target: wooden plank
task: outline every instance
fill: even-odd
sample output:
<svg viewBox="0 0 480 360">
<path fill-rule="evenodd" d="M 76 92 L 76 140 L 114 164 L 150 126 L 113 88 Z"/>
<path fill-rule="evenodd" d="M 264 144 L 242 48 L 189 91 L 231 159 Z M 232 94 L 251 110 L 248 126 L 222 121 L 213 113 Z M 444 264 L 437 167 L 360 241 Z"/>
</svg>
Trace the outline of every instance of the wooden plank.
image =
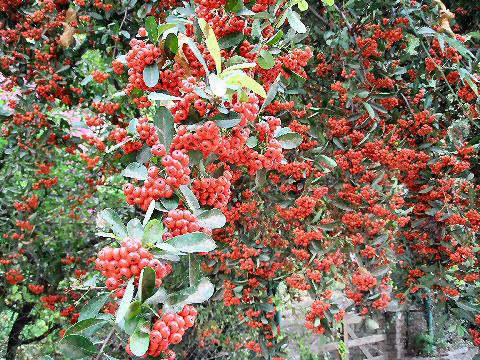
<svg viewBox="0 0 480 360">
<path fill-rule="evenodd" d="M 357 336 L 352 328 L 346 324 L 344 324 L 344 328 L 346 328 L 347 332 L 352 339 L 358 339 L 358 336 Z M 363 352 L 366 357 L 366 359 L 372 359 L 373 357 L 368 348 L 367 347 L 362 345 L 363 346 L 359 346 L 361 351 Z"/>
<path fill-rule="evenodd" d="M 343 326 L 343 340 L 346 345 L 348 342 L 348 326 L 344 321 Z M 349 349 L 347 345 L 346 347 L 346 351 L 345 356 L 344 356 L 346 360 L 348 360 L 349 356 Z"/>
<path fill-rule="evenodd" d="M 368 344 L 380 342 L 386 340 L 386 335 L 384 334 L 375 334 L 377 335 L 372 335 L 356 339 L 346 341 L 346 345 L 348 348 L 366 345 Z M 325 345 L 320 345 L 319 350 L 319 351 L 323 352 L 327 352 L 332 351 L 338 349 L 339 343 L 337 342 L 331 342 L 333 343 L 323 344 Z"/>
<path fill-rule="evenodd" d="M 386 340 L 387 338 L 386 334 L 375 334 L 377 335 L 372 335 L 352 340 L 349 340 L 348 344 L 346 345 L 349 347 L 354 347 L 368 344 L 380 342 Z"/>
<path fill-rule="evenodd" d="M 360 323 L 363 319 L 362 317 L 356 314 L 352 313 L 347 313 L 343 321 L 347 323 L 348 324 L 356 324 Z"/>
</svg>

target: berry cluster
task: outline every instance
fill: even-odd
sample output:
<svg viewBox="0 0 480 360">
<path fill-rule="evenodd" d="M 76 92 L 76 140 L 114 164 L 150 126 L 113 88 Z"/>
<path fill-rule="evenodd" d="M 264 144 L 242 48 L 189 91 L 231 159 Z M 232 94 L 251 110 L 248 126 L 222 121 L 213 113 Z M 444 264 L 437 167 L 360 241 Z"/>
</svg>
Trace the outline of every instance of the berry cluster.
<svg viewBox="0 0 480 360">
<path fill-rule="evenodd" d="M 179 235 L 183 235 L 189 233 L 201 231 L 208 232 L 207 229 L 202 228 L 196 216 L 192 214 L 189 210 L 173 209 L 175 210 L 170 210 L 164 220 L 164 223 L 168 231 L 163 234 L 163 239 L 166 241 L 171 238 Z"/>
<path fill-rule="evenodd" d="M 160 286 L 163 278 L 171 271 L 171 267 L 168 263 L 164 264 L 154 258 L 152 254 L 142 246 L 141 240 L 132 238 L 127 238 L 123 240 L 120 248 L 104 247 L 99 253 L 95 261 L 96 269 L 101 271 L 103 275 L 107 277 L 106 285 L 109 290 L 117 290 L 116 297 L 123 297 L 124 289 L 119 287 L 127 280 L 133 276 L 137 282 L 143 268 L 148 266 L 153 268 L 156 272 L 156 286 Z"/>
<path fill-rule="evenodd" d="M 110 76 L 108 73 L 103 73 L 98 70 L 94 70 L 91 74 L 94 81 L 95 81 L 98 83 L 102 83 L 106 81 Z"/>
<path fill-rule="evenodd" d="M 196 318 L 197 312 L 193 306 L 185 305 L 183 309 L 178 314 L 172 313 L 167 313 L 154 323 L 152 332 L 150 334 L 150 345 L 147 353 L 151 356 L 155 357 L 159 356 L 162 352 L 166 351 L 171 344 L 176 344 L 180 343 L 185 332 L 189 328 L 193 327 Z"/>
<path fill-rule="evenodd" d="M 218 179 L 212 178 L 195 179 L 192 185 L 193 191 L 198 200 L 201 205 L 206 205 L 221 209 L 226 207 L 230 198 L 231 192 L 230 188 L 232 176 L 229 171 L 225 171 L 224 175 L 219 177 Z"/>
<path fill-rule="evenodd" d="M 23 281 L 25 278 L 20 271 L 19 271 L 15 269 L 10 269 L 12 270 L 7 271 L 5 275 L 5 278 L 8 283 L 12 285 L 15 285 Z"/>
</svg>

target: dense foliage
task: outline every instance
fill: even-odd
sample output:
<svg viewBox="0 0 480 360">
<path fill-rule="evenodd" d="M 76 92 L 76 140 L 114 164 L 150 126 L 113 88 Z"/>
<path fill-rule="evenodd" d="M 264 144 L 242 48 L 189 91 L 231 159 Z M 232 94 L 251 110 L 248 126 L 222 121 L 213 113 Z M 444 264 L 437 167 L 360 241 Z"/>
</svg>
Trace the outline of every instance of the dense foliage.
<svg viewBox="0 0 480 360">
<path fill-rule="evenodd" d="M 278 314 L 283 302 L 305 293 L 315 299 L 305 318 L 305 326 L 316 334 L 339 337 L 342 319 L 350 310 L 375 319 L 376 313 L 416 304 L 430 311 L 433 304 L 442 304 L 448 317 L 459 319 L 480 346 L 479 251 L 476 234 L 479 228 L 477 163 L 479 103 L 478 96 L 479 32 L 475 32 L 477 8 L 432 1 L 374 0 L 324 1 L 320 4 L 299 0 L 198 0 L 182 3 L 174 1 L 0 1 L 1 108 L 0 173 L 3 183 L 0 206 L 1 292 L 5 309 L 13 317 L 5 357 L 14 360 L 19 346 L 62 337 L 57 346 L 46 346 L 43 353 L 66 358 L 129 356 L 170 359 L 187 357 L 186 336 L 195 336 L 200 346 L 216 345 L 240 358 L 284 359 L 287 334 L 282 333 Z M 121 350 L 106 346 L 115 341 Z"/>
</svg>

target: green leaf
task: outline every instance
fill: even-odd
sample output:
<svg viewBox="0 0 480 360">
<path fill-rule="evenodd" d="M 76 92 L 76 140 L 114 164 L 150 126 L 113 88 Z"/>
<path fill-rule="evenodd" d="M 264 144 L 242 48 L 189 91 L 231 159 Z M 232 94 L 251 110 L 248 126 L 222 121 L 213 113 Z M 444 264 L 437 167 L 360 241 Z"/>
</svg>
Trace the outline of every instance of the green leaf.
<svg viewBox="0 0 480 360">
<path fill-rule="evenodd" d="M 253 148 L 257 146 L 258 142 L 258 138 L 254 136 L 250 136 L 247 140 L 246 144 L 249 148 Z"/>
<path fill-rule="evenodd" d="M 173 239 L 168 240 L 168 244 L 172 245 L 178 250 L 185 253 L 194 253 L 209 252 L 215 249 L 216 245 L 212 238 L 208 235 L 202 232 L 195 232 L 177 236 L 172 238 Z"/>
<path fill-rule="evenodd" d="M 317 155 L 317 159 L 320 161 L 333 168 L 337 166 L 337 164 L 335 160 L 327 156 L 323 155 Z"/>
<path fill-rule="evenodd" d="M 186 185 L 180 185 L 180 190 L 184 197 L 186 202 L 186 204 L 192 212 L 193 212 L 199 209 L 200 207 L 199 203 L 196 197 L 190 188 Z"/>
<path fill-rule="evenodd" d="M 145 23 L 145 27 L 147 31 L 150 41 L 155 44 L 157 42 L 158 38 L 158 27 L 156 18 L 152 16 L 148 16 L 146 19 Z"/>
<path fill-rule="evenodd" d="M 303 137 L 302 135 L 295 132 L 287 132 L 277 136 L 277 139 L 280 143 L 283 149 L 293 149 L 299 146 L 303 141 Z"/>
<path fill-rule="evenodd" d="M 173 34 L 174 33 L 169 33 L 166 38 L 164 44 L 164 48 L 170 52 L 170 56 L 173 56 L 177 54 L 179 49 L 179 41 L 177 35 Z"/>
<path fill-rule="evenodd" d="M 102 324 L 106 324 L 107 322 L 102 319 L 91 318 L 80 321 L 79 321 L 74 325 L 70 327 L 66 330 L 65 335 L 66 336 L 74 334 L 77 334 L 89 329 L 96 327 L 98 325 Z"/>
<path fill-rule="evenodd" d="M 163 103 L 168 103 L 171 101 L 175 101 L 182 100 L 182 97 L 172 96 L 168 94 L 157 92 L 153 92 L 148 95 L 148 99 L 152 101 L 159 101 L 161 105 Z"/>
<path fill-rule="evenodd" d="M 232 75 L 227 78 L 227 82 L 228 84 L 237 85 L 244 87 L 252 91 L 258 95 L 264 98 L 266 98 L 267 95 L 262 85 L 261 85 L 256 81 L 255 80 L 244 73 L 239 72 Z"/>
<path fill-rule="evenodd" d="M 157 133 L 160 143 L 165 145 L 168 154 L 169 150 L 170 152 L 170 148 L 174 135 L 174 120 L 173 116 L 168 108 L 162 106 L 157 109 L 154 119 L 154 122 L 153 122 L 157 129 Z"/>
<path fill-rule="evenodd" d="M 184 43 L 188 45 L 197 59 L 204 68 L 207 75 L 208 73 L 209 75 L 209 70 L 204 58 L 194 41 L 190 38 L 186 38 L 184 41 Z"/>
<path fill-rule="evenodd" d="M 226 2 L 225 9 L 228 11 L 233 12 L 237 12 L 241 10 L 244 6 L 244 4 L 243 0 L 227 0 Z"/>
<path fill-rule="evenodd" d="M 149 322 L 145 320 L 141 320 L 137 325 L 130 339 L 130 348 L 133 354 L 140 357 L 144 355 L 147 351 L 149 347 L 150 339 L 150 333 Z"/>
<path fill-rule="evenodd" d="M 167 302 L 170 306 L 181 309 L 185 304 L 195 304 L 202 303 L 208 300 L 213 295 L 214 291 L 214 287 L 208 278 L 202 277 L 197 285 L 191 286 L 180 291 L 172 294 L 167 297 Z"/>
<path fill-rule="evenodd" d="M 227 83 L 217 75 L 212 73 L 208 76 L 210 88 L 213 94 L 219 97 L 223 97 L 226 94 L 227 90 Z"/>
<path fill-rule="evenodd" d="M 303 11 L 301 12 L 308 10 L 308 2 L 305 0 L 300 0 L 297 4 L 298 7 L 300 11 Z"/>
<path fill-rule="evenodd" d="M 145 301 L 146 304 L 150 304 L 155 305 L 160 303 L 164 303 L 167 298 L 168 295 L 165 289 L 161 287 L 152 295 L 152 296 Z"/>
<path fill-rule="evenodd" d="M 103 307 L 109 298 L 109 293 L 100 293 L 93 298 L 84 306 L 80 312 L 80 314 L 78 320 L 81 321 L 87 319 L 96 317 L 96 316 Z"/>
<path fill-rule="evenodd" d="M 286 15 L 290 25 L 296 32 L 301 33 L 306 33 L 306 31 L 307 31 L 305 26 L 302 22 L 298 13 L 289 8 L 286 12 Z"/>
<path fill-rule="evenodd" d="M 241 122 L 242 116 L 242 115 L 234 111 L 232 111 L 227 114 L 224 114 L 220 113 L 213 118 L 213 119 L 217 125 L 221 128 L 231 128 L 237 125 Z"/>
<path fill-rule="evenodd" d="M 322 0 L 322 2 L 329 6 L 333 6 L 335 2 L 335 0 Z"/>
<path fill-rule="evenodd" d="M 149 221 L 152 215 L 155 208 L 155 200 L 152 200 L 150 203 L 144 218 L 143 222 L 142 224 L 144 228 Z"/>
<path fill-rule="evenodd" d="M 132 162 L 122 171 L 122 175 L 126 177 L 132 178 L 137 180 L 146 181 L 148 177 L 148 173 L 147 169 L 144 165 L 137 162 Z"/>
<path fill-rule="evenodd" d="M 145 67 L 143 71 L 143 79 L 146 86 L 151 88 L 155 87 L 158 83 L 160 73 L 159 72 L 158 65 L 155 63 L 153 64 Z"/>
<path fill-rule="evenodd" d="M 210 54 L 214 60 L 216 67 L 217 74 L 220 74 L 221 70 L 221 53 L 220 48 L 213 30 L 207 22 L 207 21 L 202 18 L 198 18 L 199 25 L 205 37 L 205 42 Z"/>
<path fill-rule="evenodd" d="M 164 23 L 166 24 L 162 24 L 158 25 L 157 32 L 158 32 L 158 36 L 160 36 L 168 30 L 169 30 L 176 27 L 178 25 L 170 23 Z"/>
<path fill-rule="evenodd" d="M 77 334 L 65 336 L 60 342 L 59 345 L 59 352 L 67 358 L 72 359 L 80 359 L 86 357 L 90 357 L 96 354 L 97 350 L 95 346 L 92 341 L 85 337 Z"/>
<path fill-rule="evenodd" d="M 241 32 L 233 32 L 219 39 L 218 44 L 221 50 L 222 49 L 227 49 L 235 47 L 239 45 L 244 39 L 245 38 L 243 33 Z"/>
<path fill-rule="evenodd" d="M 144 233 L 143 227 L 139 219 L 135 218 L 130 220 L 127 224 L 127 231 L 129 236 L 136 239 L 140 239 L 143 237 L 143 233 Z"/>
<path fill-rule="evenodd" d="M 375 119 L 375 112 L 371 105 L 365 102 L 363 104 L 366 109 L 368 113 L 370 118 L 373 119 Z"/>
<path fill-rule="evenodd" d="M 144 233 L 142 238 L 142 242 L 144 245 L 149 244 L 154 244 L 158 242 L 158 241 L 162 241 L 162 236 L 164 233 L 164 227 L 162 222 L 156 219 L 154 219 L 149 221 L 145 227 Z"/>
<path fill-rule="evenodd" d="M 110 227 L 115 235 L 122 239 L 128 236 L 126 227 L 125 226 L 122 221 L 118 215 L 113 209 L 108 208 L 106 209 L 105 209 L 100 212 L 100 216 Z"/>
<path fill-rule="evenodd" d="M 179 204 L 179 201 L 178 197 L 175 196 L 175 197 L 167 199 L 165 198 L 161 198 L 160 201 L 164 208 L 169 211 L 177 208 Z"/>
<path fill-rule="evenodd" d="M 134 283 L 134 277 L 130 278 L 127 284 L 124 294 L 117 311 L 116 314 L 116 323 L 120 323 L 126 315 L 130 305 L 131 301 L 133 298 L 135 288 Z"/>
<path fill-rule="evenodd" d="M 267 45 L 272 46 L 279 42 L 283 36 L 284 34 L 285 33 L 281 30 L 277 31 L 266 43 Z"/>
<path fill-rule="evenodd" d="M 226 221 L 226 218 L 224 214 L 218 209 L 213 209 L 211 210 L 207 210 L 197 214 L 197 217 L 200 222 L 201 226 L 204 227 L 212 229 L 216 229 L 221 228 L 225 225 Z"/>
<path fill-rule="evenodd" d="M 426 35 L 434 35 L 438 33 L 430 27 L 422 27 L 417 30 L 418 35 L 419 34 Z"/>
<path fill-rule="evenodd" d="M 275 60 L 273 56 L 267 51 L 265 50 L 261 50 L 259 54 L 258 62 L 261 68 L 268 70 L 272 69 L 275 65 Z"/>
<path fill-rule="evenodd" d="M 278 74 L 277 78 L 275 80 L 272 84 L 269 89 L 266 97 L 260 109 L 260 112 L 262 112 L 275 98 L 281 86 L 281 79 L 282 75 Z"/>
<path fill-rule="evenodd" d="M 243 63 L 234 64 L 230 66 L 223 70 L 222 75 L 226 76 L 225 75 L 229 72 L 233 72 L 232 71 L 244 69 L 248 68 L 252 68 L 257 66 L 257 64 L 253 62 L 241 62 Z"/>
<path fill-rule="evenodd" d="M 140 275 L 138 295 L 140 300 L 142 303 L 154 293 L 156 278 L 156 274 L 155 270 L 151 267 L 147 266 L 147 267 L 143 268 Z"/>
<path fill-rule="evenodd" d="M 136 301 L 131 302 L 128 307 L 124 317 L 126 321 L 129 320 L 131 320 L 141 313 L 142 309 L 141 308 L 141 302 L 138 300 L 134 300 Z"/>
</svg>

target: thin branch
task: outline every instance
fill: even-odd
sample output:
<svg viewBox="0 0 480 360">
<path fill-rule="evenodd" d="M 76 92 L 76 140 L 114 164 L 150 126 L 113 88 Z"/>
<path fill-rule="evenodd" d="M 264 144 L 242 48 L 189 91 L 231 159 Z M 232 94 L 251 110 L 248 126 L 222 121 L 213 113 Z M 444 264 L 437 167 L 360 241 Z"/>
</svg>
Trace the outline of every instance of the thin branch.
<svg viewBox="0 0 480 360">
<path fill-rule="evenodd" d="M 31 338 L 23 340 L 20 341 L 20 345 L 25 345 L 37 342 L 42 340 L 59 328 L 60 328 L 60 324 L 56 324 L 41 335 Z"/>
<path fill-rule="evenodd" d="M 329 27 L 329 25 L 327 21 L 314 9 L 313 9 L 310 5 L 308 10 L 325 25 L 328 27 Z"/>
<path fill-rule="evenodd" d="M 100 360 L 102 355 L 103 354 L 105 349 L 111 338 L 115 332 L 115 330 L 113 327 L 112 329 L 103 342 L 99 352 L 95 358 L 95 360 Z"/>
</svg>

